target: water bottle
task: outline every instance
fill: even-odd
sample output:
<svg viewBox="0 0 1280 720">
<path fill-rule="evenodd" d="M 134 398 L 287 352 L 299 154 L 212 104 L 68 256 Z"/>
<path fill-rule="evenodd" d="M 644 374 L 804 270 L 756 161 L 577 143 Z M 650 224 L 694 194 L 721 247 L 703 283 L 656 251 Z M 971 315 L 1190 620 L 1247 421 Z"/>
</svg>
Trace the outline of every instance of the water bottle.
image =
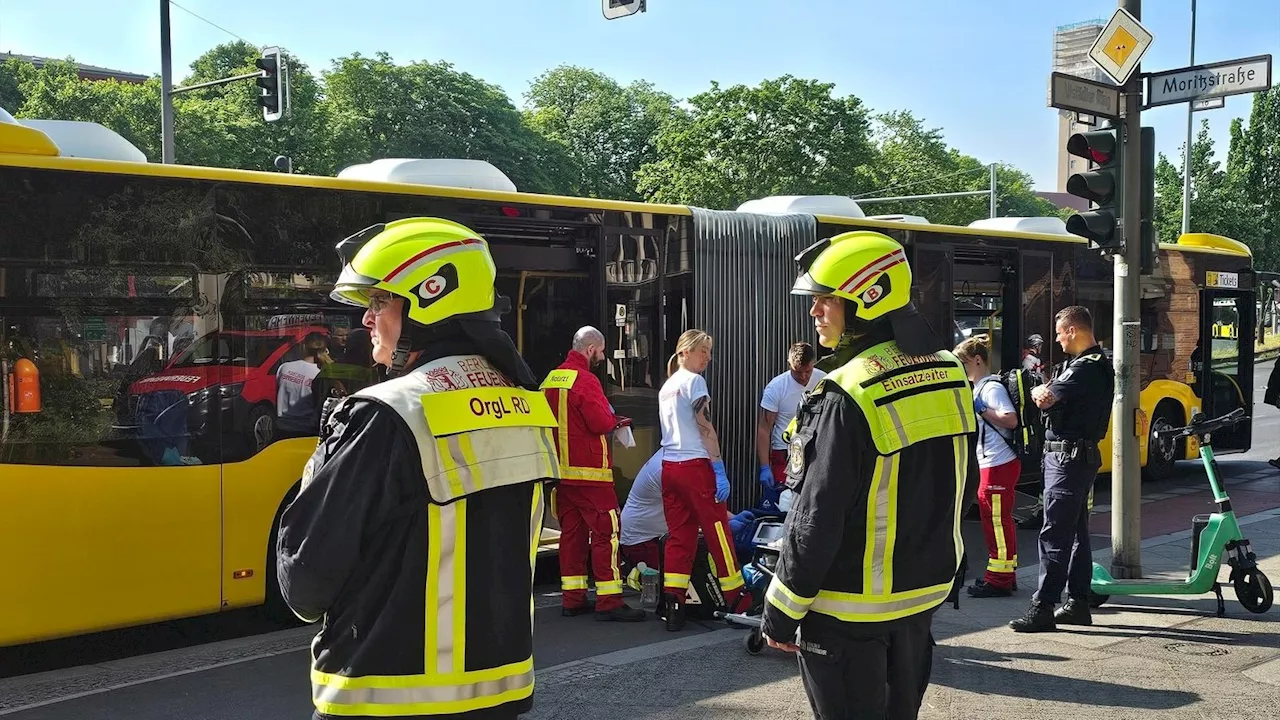
<svg viewBox="0 0 1280 720">
<path fill-rule="evenodd" d="M 636 568 L 640 571 L 641 579 L 641 606 L 644 608 L 653 609 L 657 607 L 659 591 L 659 574 L 657 570 L 649 567 L 641 561 Z"/>
</svg>

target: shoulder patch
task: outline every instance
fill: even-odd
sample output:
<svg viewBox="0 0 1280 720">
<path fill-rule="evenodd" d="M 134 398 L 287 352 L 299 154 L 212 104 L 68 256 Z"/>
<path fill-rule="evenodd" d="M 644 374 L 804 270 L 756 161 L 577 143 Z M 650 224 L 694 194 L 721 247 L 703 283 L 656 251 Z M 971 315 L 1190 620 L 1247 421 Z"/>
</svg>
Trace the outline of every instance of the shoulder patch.
<svg viewBox="0 0 1280 720">
<path fill-rule="evenodd" d="M 1094 362 L 1102 360 L 1104 356 L 1101 354 L 1095 353 L 1083 356 L 1082 355 L 1082 360 Z"/>
<path fill-rule="evenodd" d="M 805 465 L 805 441 L 803 437 L 799 436 L 794 436 L 790 442 L 788 454 L 788 462 L 787 471 L 788 475 L 798 478 L 803 476 Z"/>
</svg>

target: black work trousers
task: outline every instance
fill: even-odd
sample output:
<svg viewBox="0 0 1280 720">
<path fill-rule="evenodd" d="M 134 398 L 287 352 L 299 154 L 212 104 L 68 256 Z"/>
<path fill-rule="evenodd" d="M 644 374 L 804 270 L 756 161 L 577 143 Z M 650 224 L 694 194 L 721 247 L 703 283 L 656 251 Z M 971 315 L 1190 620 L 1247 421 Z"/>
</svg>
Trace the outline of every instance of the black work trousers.
<svg viewBox="0 0 1280 720">
<path fill-rule="evenodd" d="M 1082 448 L 1073 455 L 1065 452 L 1046 452 L 1043 463 L 1044 493 L 1044 519 L 1039 538 L 1039 555 L 1040 563 L 1039 584 L 1035 599 L 1042 604 L 1055 605 L 1059 603 L 1065 586 L 1070 597 L 1084 600 L 1088 598 L 1092 574 L 1092 556 L 1090 543 L 1088 499 L 1102 459 L 1095 448 L 1088 452 Z"/>
<path fill-rule="evenodd" d="M 933 612 L 929 611 L 884 625 L 884 631 L 860 636 L 824 633 L 820 641 L 812 641 L 801 631 L 799 662 L 803 684 L 816 720 L 916 720 L 931 675 L 933 646 L 931 627 Z"/>
</svg>

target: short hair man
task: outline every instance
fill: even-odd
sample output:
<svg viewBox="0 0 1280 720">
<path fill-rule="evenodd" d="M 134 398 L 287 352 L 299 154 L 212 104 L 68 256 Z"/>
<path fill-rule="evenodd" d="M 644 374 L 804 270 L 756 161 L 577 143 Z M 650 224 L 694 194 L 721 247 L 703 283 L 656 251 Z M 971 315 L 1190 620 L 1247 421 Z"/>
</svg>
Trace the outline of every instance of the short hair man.
<svg viewBox="0 0 1280 720">
<path fill-rule="evenodd" d="M 562 590 L 562 615 L 578 616 L 593 610 L 587 601 L 588 567 L 596 579 L 597 599 L 594 609 L 597 620 L 642 621 L 645 612 L 628 606 L 622 599 L 623 578 L 619 568 L 619 509 L 614 487 L 611 433 L 631 421 L 615 414 L 593 369 L 605 361 L 605 338 L 598 329 L 586 325 L 575 333 L 571 348 L 562 364 L 550 373 L 541 385 L 560 428 L 555 439 L 562 478 L 555 491 L 555 507 L 561 530 L 559 556 Z"/>
<path fill-rule="evenodd" d="M 788 370 L 774 377 L 764 388 L 758 411 L 756 435 L 756 447 L 759 464 L 759 480 L 763 488 L 762 508 L 768 510 L 777 509 L 781 493 L 784 488 L 788 445 L 783 440 L 783 433 L 794 417 L 804 394 L 812 390 L 827 374 L 814 368 L 817 353 L 808 342 L 796 342 L 788 350 Z"/>
<path fill-rule="evenodd" d="M 1102 461 L 1098 443 L 1106 434 L 1110 419 L 1115 373 L 1094 336 L 1091 313 L 1079 305 L 1061 309 L 1056 316 L 1057 343 L 1072 359 L 1063 363 L 1055 378 L 1032 389 L 1032 399 L 1046 415 L 1046 438 L 1043 463 L 1044 491 L 1044 522 L 1039 538 L 1040 575 L 1039 587 L 1025 616 L 1009 622 L 1012 629 L 1019 632 L 1055 631 L 1057 624 L 1091 625 L 1088 601 L 1092 572 L 1092 561 L 1089 532 L 1089 495 Z M 1054 611 L 1065 585 L 1070 599 L 1058 612 Z"/>
</svg>

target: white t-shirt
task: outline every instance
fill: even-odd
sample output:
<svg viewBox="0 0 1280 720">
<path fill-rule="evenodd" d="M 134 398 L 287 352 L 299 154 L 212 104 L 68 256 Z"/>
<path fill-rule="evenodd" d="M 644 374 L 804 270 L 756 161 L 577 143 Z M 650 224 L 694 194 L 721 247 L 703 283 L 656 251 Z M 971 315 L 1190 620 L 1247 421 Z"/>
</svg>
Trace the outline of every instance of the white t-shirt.
<svg viewBox="0 0 1280 720">
<path fill-rule="evenodd" d="M 703 444 L 693 410 L 693 403 L 699 398 L 708 396 L 706 381 L 702 375 L 681 368 L 666 381 L 661 389 L 659 411 L 662 434 L 662 447 L 665 459 L 672 462 L 677 462 L 710 457 Z"/>
<path fill-rule="evenodd" d="M 311 388 L 313 379 L 320 373 L 319 365 L 303 360 L 282 363 L 277 372 L 277 417 L 294 419 L 308 419 L 314 414 L 316 407 L 314 395 Z"/>
<path fill-rule="evenodd" d="M 621 513 L 619 543 L 625 546 L 636 545 L 661 536 L 667 532 L 662 495 L 661 477 L 663 453 L 660 449 L 643 466 L 635 479 Z"/>
<path fill-rule="evenodd" d="M 1013 461 L 1017 457 L 1012 447 L 1013 430 L 1000 427 L 982 418 L 978 417 L 979 435 L 977 446 L 978 463 L 980 468 L 995 467 Z M 1001 412 L 1013 412 L 1015 408 L 1008 392 L 996 376 L 980 379 L 976 390 L 983 401 L 988 407 Z"/>
<path fill-rule="evenodd" d="M 759 406 L 769 412 L 777 413 L 771 434 L 771 449 L 776 450 L 785 450 L 788 446 L 782 440 L 782 434 L 796 414 L 804 393 L 813 389 L 827 375 L 823 371 L 814 369 L 807 386 L 801 386 L 794 378 L 789 370 L 773 378 L 765 387 Z"/>
</svg>

